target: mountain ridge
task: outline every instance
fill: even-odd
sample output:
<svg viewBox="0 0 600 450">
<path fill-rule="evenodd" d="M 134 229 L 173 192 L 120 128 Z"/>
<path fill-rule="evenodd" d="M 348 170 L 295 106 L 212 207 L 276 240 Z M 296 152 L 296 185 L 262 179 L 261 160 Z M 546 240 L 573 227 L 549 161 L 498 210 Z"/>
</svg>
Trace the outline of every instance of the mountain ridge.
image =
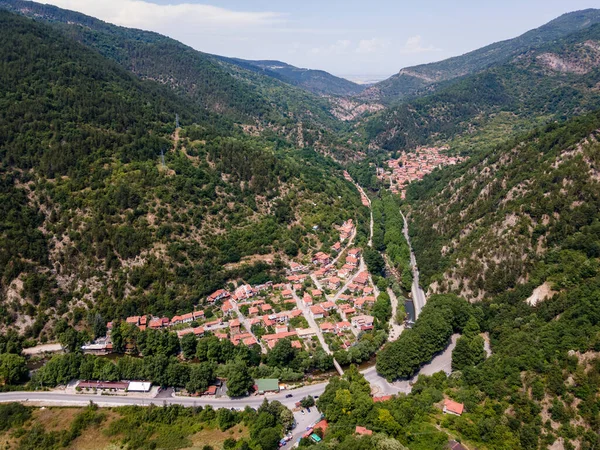
<svg viewBox="0 0 600 450">
<path fill-rule="evenodd" d="M 551 41 L 588 27 L 600 21 L 600 9 L 588 9 L 566 13 L 539 27 L 528 31 L 517 37 L 493 43 L 458 56 L 452 57 L 441 61 L 403 68 L 395 75 L 372 86 L 359 95 L 366 98 L 389 102 L 396 102 L 417 95 L 433 83 L 459 78 L 468 75 L 472 75 L 493 65 L 502 63 L 519 54 L 542 45 L 546 45 Z"/>
</svg>

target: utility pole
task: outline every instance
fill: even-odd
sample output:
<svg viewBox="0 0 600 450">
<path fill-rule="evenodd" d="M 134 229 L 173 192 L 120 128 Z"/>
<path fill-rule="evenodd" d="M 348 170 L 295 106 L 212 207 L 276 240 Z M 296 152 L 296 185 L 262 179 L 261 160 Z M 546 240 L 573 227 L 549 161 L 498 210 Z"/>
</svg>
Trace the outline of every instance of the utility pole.
<svg viewBox="0 0 600 450">
<path fill-rule="evenodd" d="M 177 113 L 176 115 L 176 129 L 180 128 L 179 120 L 179 116 Z"/>
<path fill-rule="evenodd" d="M 165 168 L 166 168 L 164 155 L 164 151 L 165 150 L 161 149 L 161 161 L 163 170 Z"/>
</svg>

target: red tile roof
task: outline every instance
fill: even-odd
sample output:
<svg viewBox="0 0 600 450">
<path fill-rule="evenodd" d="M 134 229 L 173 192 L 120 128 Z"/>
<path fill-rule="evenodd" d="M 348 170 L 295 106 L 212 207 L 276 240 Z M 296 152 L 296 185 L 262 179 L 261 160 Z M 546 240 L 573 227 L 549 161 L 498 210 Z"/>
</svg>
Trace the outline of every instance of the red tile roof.
<svg viewBox="0 0 600 450">
<path fill-rule="evenodd" d="M 372 435 L 372 430 L 370 430 L 364 427 L 360 426 L 356 426 L 355 433 L 361 435 Z"/>
<path fill-rule="evenodd" d="M 463 413 L 464 409 L 464 404 L 456 402 L 450 399 L 446 399 L 444 402 L 444 412 L 448 412 L 460 415 Z"/>
</svg>

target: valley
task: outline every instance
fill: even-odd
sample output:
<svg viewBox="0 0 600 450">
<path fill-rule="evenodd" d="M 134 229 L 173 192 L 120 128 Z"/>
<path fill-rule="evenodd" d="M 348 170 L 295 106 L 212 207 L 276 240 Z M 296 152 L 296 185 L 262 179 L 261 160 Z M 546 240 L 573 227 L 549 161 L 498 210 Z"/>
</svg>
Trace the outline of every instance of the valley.
<svg viewBox="0 0 600 450">
<path fill-rule="evenodd" d="M 364 86 L 326 72 L 274 59 L 221 56 L 152 31 L 120 26 L 74 11 L 23 0 L 0 0 L 0 447 L 8 449 L 131 449 L 274 450 L 281 448 L 392 450 L 541 450 L 591 450 L 600 446 L 600 15 L 596 8 L 569 12 L 523 34 L 449 59 L 401 68 L 388 79 Z M 327 47 L 293 47 L 290 57 L 375 59 L 392 41 L 347 39 Z M 264 31 L 287 18 L 247 14 L 235 20 L 267 20 L 256 27 Z"/>
</svg>

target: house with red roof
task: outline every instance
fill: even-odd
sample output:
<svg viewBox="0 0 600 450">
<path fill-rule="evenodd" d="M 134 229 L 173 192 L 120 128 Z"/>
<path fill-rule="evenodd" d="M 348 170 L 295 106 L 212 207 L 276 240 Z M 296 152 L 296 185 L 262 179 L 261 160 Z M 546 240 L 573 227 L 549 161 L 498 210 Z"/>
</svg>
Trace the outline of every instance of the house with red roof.
<svg viewBox="0 0 600 450">
<path fill-rule="evenodd" d="M 291 262 L 290 265 L 290 272 L 295 273 L 299 273 L 303 272 L 307 270 L 306 266 L 303 265 L 295 262 Z"/>
<path fill-rule="evenodd" d="M 251 307 L 250 307 L 248 311 L 249 315 L 255 315 L 259 313 L 259 311 L 258 307 L 253 306 Z"/>
<path fill-rule="evenodd" d="M 371 435 L 373 434 L 372 430 L 370 430 L 364 427 L 360 426 L 357 425 L 355 429 L 355 434 L 362 435 Z"/>
<path fill-rule="evenodd" d="M 293 298 L 293 294 L 291 290 L 287 289 L 281 292 L 283 293 L 281 294 L 283 299 L 288 299 Z"/>
<path fill-rule="evenodd" d="M 323 296 L 323 292 L 321 290 L 317 289 L 313 289 L 311 292 L 311 296 L 314 298 Z"/>
<path fill-rule="evenodd" d="M 320 319 L 324 317 L 325 315 L 325 310 L 319 305 L 314 305 L 310 307 L 310 310 L 312 314 L 315 319 Z"/>
<path fill-rule="evenodd" d="M 307 293 L 305 292 L 302 299 L 303 303 L 307 306 L 311 306 L 313 304 L 313 300 L 311 296 Z"/>
<path fill-rule="evenodd" d="M 337 241 L 339 242 L 337 242 L 331 246 L 331 250 L 336 253 L 339 253 L 341 249 L 341 242 Z"/>
<path fill-rule="evenodd" d="M 312 263 L 316 265 L 325 265 L 330 264 L 331 260 L 330 256 L 323 252 L 318 252 L 318 253 L 314 255 L 312 259 Z"/>
<path fill-rule="evenodd" d="M 230 300 L 225 300 L 222 305 L 221 308 L 222 312 L 226 315 L 230 314 L 233 310 L 233 306 Z"/>
<path fill-rule="evenodd" d="M 236 288 L 234 292 L 235 297 L 239 300 L 242 300 L 253 297 L 257 294 L 256 293 L 253 288 L 249 285 L 247 283 Z"/>
<path fill-rule="evenodd" d="M 452 414 L 457 416 L 461 416 L 464 410 L 464 404 L 456 402 L 450 399 L 445 399 L 444 401 L 443 408 L 443 412 L 448 414 Z"/>
<path fill-rule="evenodd" d="M 354 279 L 354 283 L 358 284 L 359 285 L 364 286 L 368 283 L 368 279 L 369 277 L 367 272 L 363 271 L 364 272 L 360 272 Z"/>
<path fill-rule="evenodd" d="M 229 325 L 231 334 L 236 335 L 234 334 L 239 334 L 241 330 L 241 323 L 239 319 L 234 319 L 229 322 Z"/>
<path fill-rule="evenodd" d="M 348 251 L 348 256 L 353 257 L 358 259 L 360 257 L 361 251 L 359 248 L 353 248 Z"/>
<path fill-rule="evenodd" d="M 319 304 L 326 312 L 330 311 L 336 308 L 336 307 L 335 303 L 331 301 L 327 301 Z"/>
<path fill-rule="evenodd" d="M 348 321 L 341 321 L 335 324 L 335 326 L 336 330 L 341 331 L 347 330 L 351 328 L 351 323 Z"/>
<path fill-rule="evenodd" d="M 138 326 L 140 323 L 140 316 L 131 316 L 126 318 L 126 323 L 131 324 Z"/>
<path fill-rule="evenodd" d="M 214 303 L 217 301 L 226 299 L 230 298 L 230 294 L 227 290 L 221 289 L 219 289 L 207 297 L 207 301 L 210 303 Z"/>
<path fill-rule="evenodd" d="M 352 256 L 347 256 L 345 262 L 347 265 L 353 267 L 353 268 L 358 266 L 359 262 L 360 261 L 356 258 Z"/>
<path fill-rule="evenodd" d="M 319 325 L 319 326 L 322 332 L 327 333 L 333 333 L 335 330 L 335 325 L 329 322 L 325 322 Z"/>
<path fill-rule="evenodd" d="M 336 277 L 330 277 L 328 281 L 328 287 L 331 289 L 337 289 L 340 287 L 341 283 L 341 282 L 340 278 Z"/>
</svg>

